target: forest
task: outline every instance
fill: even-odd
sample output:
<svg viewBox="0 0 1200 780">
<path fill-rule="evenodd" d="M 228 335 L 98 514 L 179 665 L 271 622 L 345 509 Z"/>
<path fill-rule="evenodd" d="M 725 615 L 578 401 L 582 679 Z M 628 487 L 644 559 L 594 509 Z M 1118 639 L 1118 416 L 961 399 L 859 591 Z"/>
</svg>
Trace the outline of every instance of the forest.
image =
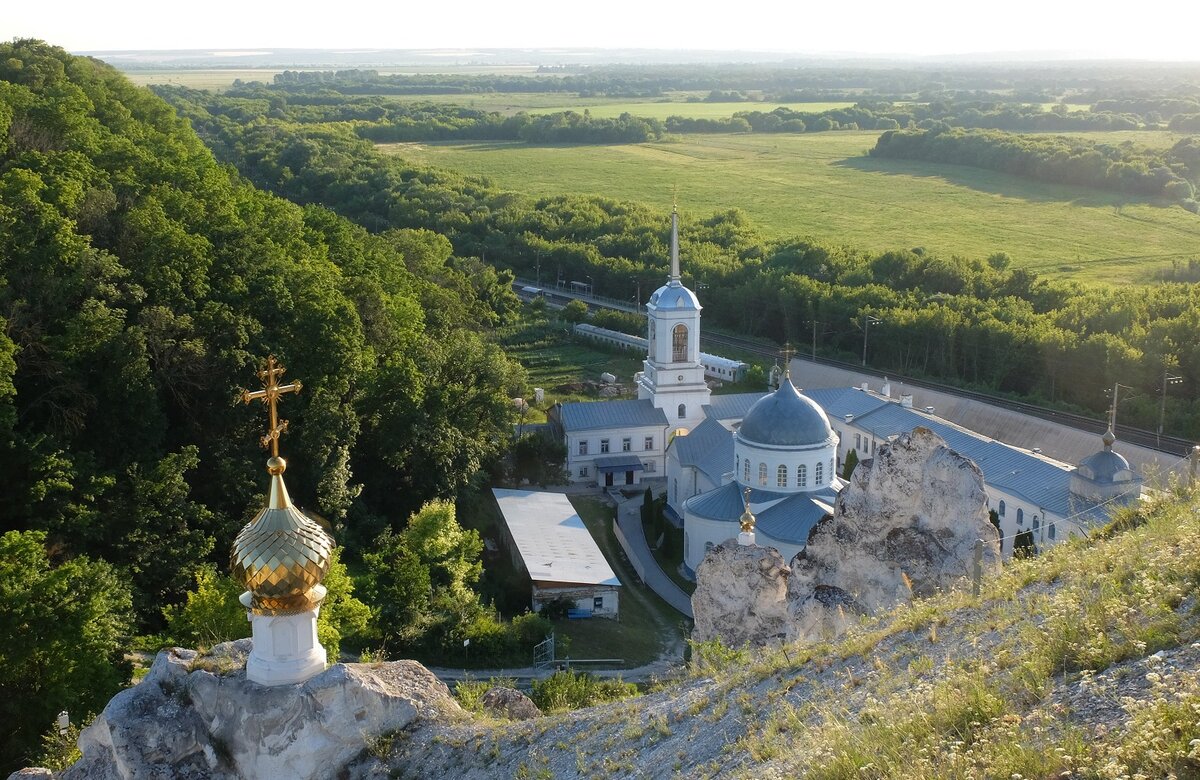
<svg viewBox="0 0 1200 780">
<path fill-rule="evenodd" d="M 1000 132 L 952 129 L 944 125 L 924 130 L 892 131 L 883 133 L 870 151 L 871 156 L 968 165 L 1052 183 L 1066 183 L 1125 193 L 1158 197 L 1179 203 L 1194 213 L 1200 213 L 1200 206 L 1195 199 L 1196 187 L 1200 182 L 1200 140 L 1194 137 L 1183 138 L 1168 150 L 1152 149 L 1127 143 L 1116 145 L 1062 136 L 1032 137 Z"/>
<path fill-rule="evenodd" d="M 454 615 L 495 634 L 495 617 L 471 590 L 478 577 L 478 534 L 456 526 L 451 499 L 485 479 L 507 447 L 515 417 L 510 397 L 525 394 L 525 372 L 482 332 L 516 315 L 510 275 L 454 253 L 449 240 L 426 229 L 398 229 L 372 233 L 318 204 L 296 205 L 253 186 L 216 159 L 173 108 L 104 64 L 32 40 L 0 44 L 0 458 L 7 488 L 0 522 L 0 768 L 32 760 L 41 736 L 61 708 L 80 718 L 96 712 L 129 677 L 123 657 L 135 636 L 205 643 L 248 624 L 228 594 L 227 545 L 261 504 L 266 482 L 261 413 L 236 401 L 241 388 L 254 388 L 259 361 L 273 353 L 305 387 L 281 408 L 291 425 L 283 447 L 292 497 L 330 524 L 347 560 L 384 538 L 404 563 L 401 573 L 379 565 L 356 597 L 340 563 L 330 575 L 331 598 L 323 612 L 322 641 L 335 650 L 343 632 L 378 630 L 377 603 L 408 582 L 426 583 L 408 607 L 427 641 L 469 629 L 459 621 L 438 629 L 432 602 L 453 597 L 465 606 Z M 396 619 L 385 626 L 395 648 L 413 625 Z"/>
</svg>

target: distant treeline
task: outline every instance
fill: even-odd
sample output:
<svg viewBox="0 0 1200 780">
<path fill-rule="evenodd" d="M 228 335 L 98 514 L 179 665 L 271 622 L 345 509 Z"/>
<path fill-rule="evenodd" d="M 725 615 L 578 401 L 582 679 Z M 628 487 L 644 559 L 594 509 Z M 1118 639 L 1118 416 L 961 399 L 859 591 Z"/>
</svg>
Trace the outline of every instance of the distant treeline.
<svg viewBox="0 0 1200 780">
<path fill-rule="evenodd" d="M 1200 98 L 1200 70 L 1193 65 L 1158 66 L 1150 68 L 1126 65 L 1066 64 L 1044 65 L 955 65 L 935 64 L 885 68 L 852 65 L 831 67 L 826 63 L 798 60 L 782 64 L 685 64 L 610 65 L 542 68 L 537 75 L 483 74 L 381 74 L 371 69 L 312 72 L 287 71 L 276 76 L 274 87 L 318 86 L 347 94 L 444 94 L 560 92 L 583 96 L 656 97 L 671 92 L 724 93 L 732 103 L 754 95 L 773 102 L 812 101 L 905 100 L 1003 100 L 1022 103 L 1053 103 L 1067 97 L 1073 103 L 1090 104 L 1103 100 L 1122 100 L 1154 94 L 1184 100 Z M 1158 109 L 1165 122 L 1175 113 L 1197 113 L 1185 110 L 1169 112 Z M 1112 108 L 1104 109 L 1121 113 L 1127 110 Z"/>
<path fill-rule="evenodd" d="M 615 118 L 595 118 L 587 110 L 537 114 L 520 113 L 509 116 L 493 111 L 379 95 L 350 96 L 304 87 L 282 90 L 255 85 L 244 85 L 207 100 L 212 111 L 242 122 L 259 115 L 306 124 L 350 121 L 360 136 L 376 142 L 467 140 L 505 140 L 535 143 L 634 143 L 660 139 L 667 133 L 807 133 L 837 130 L 883 130 L 930 126 L 934 121 L 961 127 L 978 127 L 1033 132 L 1060 132 L 1139 129 L 1141 120 L 1135 115 L 1082 111 L 1068 112 L 1062 104 L 1045 111 L 1042 106 L 992 102 L 965 102 L 899 103 L 862 101 L 850 107 L 814 112 L 782 107 L 769 111 L 739 111 L 727 118 L 695 118 L 671 115 L 665 121 L 627 113 Z M 190 94 L 184 87 L 158 87 L 159 94 Z"/>
<path fill-rule="evenodd" d="M 1200 285 L 1166 284 L 1134 289 L 1087 287 L 1064 281 L 1045 281 L 999 254 L 986 258 L 937 257 L 916 249 L 878 253 L 799 239 L 768 241 L 735 209 L 699 220 L 685 219 L 681 235 L 685 281 L 703 287 L 706 321 L 744 333 L 808 343 L 811 321 L 819 321 L 818 347 L 825 355 L 861 355 L 863 334 L 853 325 L 868 313 L 884 321 L 871 329 L 870 363 L 878 368 L 936 377 L 954 383 L 1073 405 L 1100 413 L 1108 404 L 1102 390 L 1118 380 L 1142 389 L 1123 409 L 1124 420 L 1150 428 L 1157 424 L 1157 387 L 1164 364 L 1177 365 L 1186 382 L 1167 399 L 1167 430 L 1200 436 L 1200 400 L 1189 394 L 1200 382 L 1200 352 L 1194 348 L 1200 305 Z M 487 262 L 532 278 L 539 267 L 543 278 L 592 279 L 599 293 L 624 299 L 660 284 L 668 263 L 667 214 L 595 195 L 536 198 L 498 189 L 482 178 L 410 165 L 396 156 L 382 155 L 345 124 L 303 126 L 259 116 L 242 123 L 209 111 L 221 101 L 210 94 L 174 92 L 167 96 L 211 144 L 215 153 L 255 182 L 299 203 L 321 203 L 375 231 L 422 227 L 447 235 L 460 256 L 487 257 Z M 1183 279 L 1190 269 L 1178 267 L 1170 276 Z"/>
<path fill-rule="evenodd" d="M 1189 211 L 1200 213 L 1195 197 L 1196 182 L 1200 182 L 1200 139 L 1184 138 L 1169 150 L 1153 149 L 1128 144 L 1114 145 L 1063 136 L 1026 136 L 994 131 L 962 130 L 942 127 L 925 130 L 890 131 L 883 134 L 870 152 L 871 156 L 967 165 L 1053 183 L 1073 184 L 1118 192 L 1165 198 L 1182 203 Z"/>
</svg>

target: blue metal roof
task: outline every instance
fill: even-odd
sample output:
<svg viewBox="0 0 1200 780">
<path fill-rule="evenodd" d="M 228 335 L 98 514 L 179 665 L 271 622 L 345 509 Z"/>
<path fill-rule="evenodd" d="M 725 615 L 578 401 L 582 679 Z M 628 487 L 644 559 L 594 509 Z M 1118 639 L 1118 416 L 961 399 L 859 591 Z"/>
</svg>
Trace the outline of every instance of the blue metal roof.
<svg viewBox="0 0 1200 780">
<path fill-rule="evenodd" d="M 732 434 L 713 417 L 708 417 L 685 436 L 677 436 L 671 441 L 681 465 L 694 467 L 704 473 L 712 482 L 719 483 L 723 474 L 732 470 L 734 459 L 734 446 Z"/>
<path fill-rule="evenodd" d="M 561 410 L 561 418 L 564 431 L 573 432 L 594 429 L 644 427 L 654 426 L 665 428 L 668 423 L 664 412 L 659 408 L 655 407 L 649 399 L 616 400 L 589 402 L 576 402 L 563 404 Z"/>
<path fill-rule="evenodd" d="M 706 519 L 736 522 L 744 510 L 742 487 L 738 482 L 729 482 L 716 489 L 689 499 L 685 502 L 685 510 Z M 752 488 L 750 500 L 751 504 L 761 503 L 778 500 L 787 496 L 787 494 Z"/>
<path fill-rule="evenodd" d="M 844 420 L 846 414 L 852 414 L 856 418 L 890 403 L 889 402 L 854 387 L 842 387 L 807 390 L 801 391 L 820 405 L 831 419 Z"/>
<path fill-rule="evenodd" d="M 755 402 L 768 394 L 764 392 L 721 395 L 711 395 L 709 404 L 705 405 L 704 410 L 708 416 L 720 420 L 742 419 Z"/>
<path fill-rule="evenodd" d="M 1047 462 L 1040 458 L 995 441 L 978 437 L 894 403 L 888 403 L 881 407 L 854 419 L 853 423 L 881 438 L 911 432 L 916 426 L 923 426 L 932 430 L 944 439 L 949 447 L 974 461 L 982 471 L 987 484 L 1021 497 L 1044 509 L 1063 516 L 1070 515 L 1069 492 L 1071 472 Z"/>
<path fill-rule="evenodd" d="M 599 472 L 639 471 L 645 469 L 638 455 L 624 454 L 596 458 L 593 462 Z"/>
<path fill-rule="evenodd" d="M 764 510 L 756 516 L 756 529 L 778 541 L 802 545 L 806 545 L 809 534 L 814 526 L 825 516 L 831 514 L 832 506 L 828 508 L 817 503 L 811 494 L 798 493 Z"/>
<path fill-rule="evenodd" d="M 756 402 L 746 414 L 737 434 L 742 441 L 773 446 L 806 446 L 824 444 L 834 435 L 826 413 L 816 402 L 800 393 L 786 376 L 777 390 Z"/>
</svg>

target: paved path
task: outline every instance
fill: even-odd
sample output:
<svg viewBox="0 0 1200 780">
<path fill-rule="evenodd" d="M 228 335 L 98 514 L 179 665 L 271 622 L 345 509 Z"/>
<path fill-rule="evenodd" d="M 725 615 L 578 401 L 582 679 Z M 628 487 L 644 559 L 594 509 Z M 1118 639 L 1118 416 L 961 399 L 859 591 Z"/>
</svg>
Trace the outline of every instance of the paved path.
<svg viewBox="0 0 1200 780">
<path fill-rule="evenodd" d="M 642 496 L 638 495 L 630 499 L 618 499 L 618 521 L 633 552 L 639 559 L 645 573 L 645 584 L 654 591 L 668 604 L 689 618 L 693 617 L 690 596 L 681 589 L 661 568 L 648 547 L 642 527 L 640 515 Z"/>
</svg>

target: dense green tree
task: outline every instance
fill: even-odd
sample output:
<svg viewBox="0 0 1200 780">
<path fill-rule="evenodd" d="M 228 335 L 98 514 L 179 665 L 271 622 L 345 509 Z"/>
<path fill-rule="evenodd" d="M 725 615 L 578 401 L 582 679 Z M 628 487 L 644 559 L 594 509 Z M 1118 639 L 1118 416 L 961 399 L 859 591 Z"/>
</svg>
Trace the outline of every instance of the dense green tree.
<svg viewBox="0 0 1200 780">
<path fill-rule="evenodd" d="M 123 641 L 131 628 L 129 587 L 112 565 L 81 556 L 63 561 L 52 561 L 46 550 L 47 536 L 42 532 L 8 532 L 0 536 L 0 720 L 6 725 L 0 732 L 0 768 L 7 772 L 32 759 L 42 734 L 60 710 L 68 710 L 76 720 L 100 711 L 111 696 L 127 682 L 130 668 L 122 659 Z"/>
</svg>

